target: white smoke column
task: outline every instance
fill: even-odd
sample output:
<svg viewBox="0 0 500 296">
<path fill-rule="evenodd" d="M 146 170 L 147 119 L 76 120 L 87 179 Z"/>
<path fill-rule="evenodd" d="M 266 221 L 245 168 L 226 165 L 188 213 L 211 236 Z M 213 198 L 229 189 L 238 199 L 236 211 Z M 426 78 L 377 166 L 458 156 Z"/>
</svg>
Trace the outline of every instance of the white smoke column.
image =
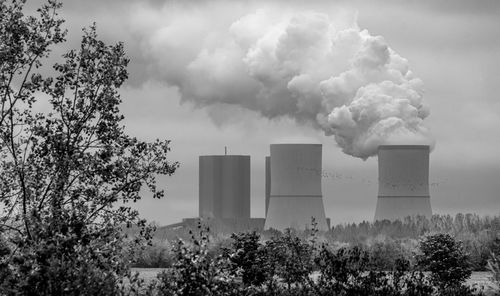
<svg viewBox="0 0 500 296">
<path fill-rule="evenodd" d="M 255 111 L 268 118 L 288 116 L 300 123 L 307 123 L 333 136 L 345 153 L 365 159 L 376 154 L 378 146 L 382 144 L 434 144 L 427 129 L 423 124 L 423 119 L 430 114 L 422 99 L 423 92 L 421 80 L 413 76 L 407 61 L 390 48 L 382 37 L 370 35 L 367 30 L 359 29 L 355 20 L 344 21 L 332 20 L 328 15 L 316 12 L 296 13 L 282 13 L 270 10 L 259 10 L 233 21 L 230 25 L 210 25 L 210 20 L 197 18 L 196 14 L 190 14 L 190 27 L 176 24 L 175 18 L 170 25 L 154 33 L 148 45 L 151 56 L 161 59 L 169 56 L 174 58 L 160 70 L 169 83 L 178 86 L 183 101 L 189 101 L 200 107 L 227 105 L 234 105 Z M 191 42 L 198 47 L 186 49 L 182 46 Z M 171 38 L 176 29 L 182 38 Z"/>
</svg>

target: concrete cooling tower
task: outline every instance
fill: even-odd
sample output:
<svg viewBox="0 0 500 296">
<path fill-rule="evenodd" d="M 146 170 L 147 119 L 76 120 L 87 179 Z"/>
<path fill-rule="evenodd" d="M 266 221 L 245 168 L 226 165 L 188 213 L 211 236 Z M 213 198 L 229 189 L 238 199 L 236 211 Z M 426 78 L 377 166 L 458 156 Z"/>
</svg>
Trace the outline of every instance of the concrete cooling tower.
<svg viewBox="0 0 500 296">
<path fill-rule="evenodd" d="M 408 216 L 422 215 L 430 218 L 432 215 L 429 190 L 429 146 L 425 145 L 383 145 L 378 147 L 379 181 L 379 187 L 377 203 L 375 215 L 375 220 L 390 220 L 403 219 Z"/>
<path fill-rule="evenodd" d="M 250 156 L 236 155 L 216 155 L 212 156 L 199 156 L 199 217 L 204 218 L 227 219 L 250 219 Z"/>
<path fill-rule="evenodd" d="M 321 182 L 322 160 L 322 144 L 271 144 L 270 149 L 270 196 L 264 228 L 266 230 L 271 228 L 282 231 L 287 228 L 293 228 L 299 230 L 303 230 L 307 228 L 311 229 L 311 218 L 314 217 L 319 230 L 328 230 L 322 196 Z"/>
</svg>

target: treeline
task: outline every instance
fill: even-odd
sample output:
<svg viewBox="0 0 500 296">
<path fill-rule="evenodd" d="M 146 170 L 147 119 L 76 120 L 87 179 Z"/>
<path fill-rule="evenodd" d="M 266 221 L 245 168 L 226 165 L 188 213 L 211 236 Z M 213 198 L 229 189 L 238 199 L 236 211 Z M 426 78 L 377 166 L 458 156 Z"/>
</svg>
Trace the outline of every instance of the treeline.
<svg viewBox="0 0 500 296">
<path fill-rule="evenodd" d="M 324 234 L 329 243 L 336 243 L 360 246 L 366 249 L 379 258 L 382 268 L 392 267 L 395 257 L 402 256 L 411 261 L 420 237 L 430 234 L 446 233 L 462 243 L 465 250 L 469 255 L 472 267 L 475 271 L 485 271 L 487 267 L 487 260 L 492 252 L 500 254 L 500 216 L 487 216 L 481 217 L 475 214 L 458 214 L 454 216 L 448 215 L 434 215 L 430 220 L 422 216 L 408 217 L 404 220 L 388 221 L 366 222 L 337 225 Z"/>
<path fill-rule="evenodd" d="M 459 239 L 475 236 L 479 236 L 484 235 L 488 236 L 497 234 L 500 229 L 500 216 L 491 217 L 486 215 L 482 217 L 476 214 L 465 214 L 459 213 L 454 216 L 448 215 L 434 215 L 430 220 L 423 216 L 408 217 L 403 220 L 390 221 L 386 220 L 383 221 L 354 223 L 350 224 L 342 224 L 334 226 L 327 234 L 335 240 L 355 244 L 364 243 L 367 239 L 374 238 L 378 236 L 385 236 L 393 238 L 410 238 L 417 239 L 421 236 L 430 233 L 447 233 Z"/>
<path fill-rule="evenodd" d="M 403 258 L 414 265 L 415 255 L 418 251 L 418 245 L 419 239 L 426 235 L 440 233 L 448 234 L 461 243 L 468 256 L 473 271 L 484 271 L 488 269 L 488 263 L 491 253 L 500 254 L 500 216 L 490 217 L 483 217 L 473 214 L 458 214 L 453 217 L 449 215 L 434 215 L 431 220 L 424 217 L 407 218 L 402 221 L 378 221 L 373 223 L 367 222 L 335 225 L 330 231 L 316 234 L 318 241 L 325 242 L 336 248 L 355 246 L 368 253 L 372 260 L 373 268 L 380 270 L 389 270 L 395 268 L 397 258 Z M 156 233 L 151 245 L 140 252 L 135 263 L 134 267 L 171 267 L 174 255 L 171 245 L 175 236 L 188 242 L 190 235 L 188 229 L 177 229 L 175 234 Z M 215 254 L 220 253 L 222 248 L 229 246 L 231 242 L 229 235 L 218 234 L 212 233 L 208 252 Z M 263 231 L 261 241 L 268 240 L 275 236 L 279 236 L 283 234 L 276 231 Z M 297 237 L 306 238 L 311 232 L 294 232 Z M 165 240 L 168 236 L 171 241 Z"/>
</svg>

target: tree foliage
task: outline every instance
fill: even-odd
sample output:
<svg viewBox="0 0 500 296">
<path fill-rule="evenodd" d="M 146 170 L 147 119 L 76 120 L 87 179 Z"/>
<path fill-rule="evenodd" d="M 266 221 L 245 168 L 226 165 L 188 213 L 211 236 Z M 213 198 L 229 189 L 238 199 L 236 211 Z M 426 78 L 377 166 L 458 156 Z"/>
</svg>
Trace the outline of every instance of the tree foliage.
<svg viewBox="0 0 500 296">
<path fill-rule="evenodd" d="M 265 251 L 263 247 L 260 243 L 260 236 L 255 232 L 250 232 L 248 233 L 242 233 L 234 234 L 230 237 L 233 241 L 230 255 L 227 255 L 230 261 L 231 269 L 233 275 L 241 277 L 242 281 L 245 285 L 259 285 L 263 284 L 266 278 Z M 227 248 L 225 251 L 228 252 Z"/>
<path fill-rule="evenodd" d="M 464 284 L 465 280 L 471 276 L 472 272 L 471 266 L 467 255 L 462 248 L 461 244 L 453 239 L 449 234 L 434 234 L 426 237 L 420 241 L 420 248 L 421 254 L 418 258 L 418 264 L 426 270 L 430 271 L 432 281 L 440 290 L 453 289 L 458 288 Z"/>
<path fill-rule="evenodd" d="M 491 280 L 498 290 L 500 290 L 500 256 L 492 252 L 491 255 L 490 259 L 488 261 L 488 269 L 491 273 Z"/>
<path fill-rule="evenodd" d="M 209 239 L 209 232 L 199 224 L 197 233 L 191 232 L 191 243 L 187 243 L 180 239 L 174 246 L 175 261 L 171 269 L 162 272 L 158 274 L 158 282 L 153 282 L 149 289 L 150 293 L 158 295 L 239 295 L 240 290 L 236 282 L 234 273 L 230 273 L 230 264 L 226 257 L 219 255 L 214 257 L 210 256 L 208 247 Z"/>
<path fill-rule="evenodd" d="M 53 65 L 54 75 L 41 75 L 50 71 L 43 66 L 43 59 L 49 56 L 51 47 L 64 41 L 65 32 L 62 28 L 63 21 L 58 15 L 61 4 L 54 0 L 50 0 L 37 10 L 38 16 L 26 16 L 22 13 L 25 1 L 0 1 L 0 170 L 0 201 L 3 213 L 0 221 L 1 241 L 1 294 L 53 295 L 90 294 L 113 295 L 122 292 L 123 277 L 130 276 L 128 259 L 135 248 L 123 243 L 125 237 L 119 230 L 126 225 L 138 225 L 143 228 L 135 243 L 150 237 L 151 229 L 127 203 L 141 198 L 141 188 L 146 186 L 156 199 L 163 197 L 163 191 L 157 188 L 155 178 L 158 174 L 171 175 L 179 164 L 166 161 L 170 141 L 145 142 L 126 134 L 121 122 L 119 89 L 128 77 L 126 68 L 129 61 L 125 55 L 123 43 L 109 45 L 98 39 L 95 25 L 85 29 L 79 49 L 71 50 L 63 55 L 63 61 Z"/>
</svg>

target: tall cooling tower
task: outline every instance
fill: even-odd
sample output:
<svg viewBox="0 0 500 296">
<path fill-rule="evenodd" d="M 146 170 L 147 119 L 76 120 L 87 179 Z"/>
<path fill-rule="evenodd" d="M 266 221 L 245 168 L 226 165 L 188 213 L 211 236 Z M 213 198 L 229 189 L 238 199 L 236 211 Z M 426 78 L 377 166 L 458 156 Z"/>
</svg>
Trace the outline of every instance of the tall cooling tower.
<svg viewBox="0 0 500 296">
<path fill-rule="evenodd" d="M 292 228 L 300 230 L 311 228 L 311 218 L 314 217 L 319 230 L 328 230 L 323 203 L 321 184 L 322 156 L 322 144 L 272 144 L 270 147 L 270 176 L 271 181 L 269 202 L 264 229 L 272 229 L 283 230 L 287 228 Z"/>
<path fill-rule="evenodd" d="M 216 155 L 212 156 L 199 156 L 199 214 L 200 218 L 238 219 L 250 219 L 250 156 L 236 155 Z"/>
<path fill-rule="evenodd" d="M 422 215 L 430 218 L 432 215 L 429 190 L 429 146 L 425 145 L 383 145 L 378 147 L 379 181 L 379 188 L 378 197 L 375 215 L 375 220 L 390 220 L 403 219 L 408 216 Z"/>
</svg>

